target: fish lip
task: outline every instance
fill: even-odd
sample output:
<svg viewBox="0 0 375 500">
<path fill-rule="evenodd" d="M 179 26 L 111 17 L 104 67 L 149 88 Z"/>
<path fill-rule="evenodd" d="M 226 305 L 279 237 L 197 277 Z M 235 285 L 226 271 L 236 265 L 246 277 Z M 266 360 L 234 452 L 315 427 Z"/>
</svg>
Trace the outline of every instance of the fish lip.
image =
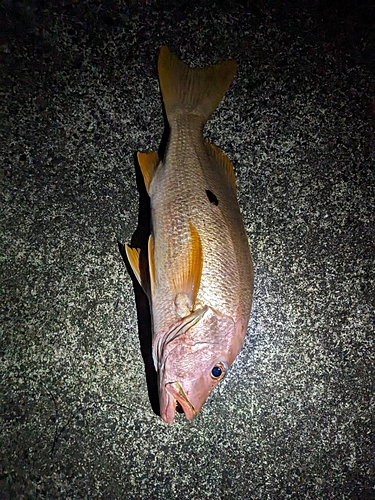
<svg viewBox="0 0 375 500">
<path fill-rule="evenodd" d="M 174 411 L 174 415 L 176 410 L 176 402 L 178 402 L 181 406 L 187 419 L 190 420 L 197 414 L 193 404 L 191 403 L 183 390 L 182 385 L 178 382 L 170 382 L 165 385 L 165 388 L 168 393 L 173 399 Z"/>
</svg>

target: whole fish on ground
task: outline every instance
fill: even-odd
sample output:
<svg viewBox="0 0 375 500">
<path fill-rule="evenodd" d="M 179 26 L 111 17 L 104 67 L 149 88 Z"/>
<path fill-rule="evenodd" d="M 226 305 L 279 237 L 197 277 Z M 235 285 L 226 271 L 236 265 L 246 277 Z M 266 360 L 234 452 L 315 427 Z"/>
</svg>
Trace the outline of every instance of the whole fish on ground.
<svg viewBox="0 0 375 500">
<path fill-rule="evenodd" d="M 153 358 L 158 377 L 161 416 L 165 422 L 172 423 L 175 417 L 176 407 L 180 406 L 189 420 L 197 414 L 213 389 L 225 375 L 241 348 L 245 337 L 250 314 L 253 288 L 253 266 L 248 242 L 236 195 L 236 183 L 233 167 L 228 157 L 218 148 L 203 138 L 203 127 L 222 99 L 234 76 L 237 65 L 233 59 L 205 68 L 192 68 L 178 58 L 164 45 L 160 51 L 158 64 L 159 80 L 170 131 L 164 158 L 159 159 L 157 152 L 138 153 L 138 159 L 150 199 L 152 229 L 148 245 L 149 278 L 142 276 L 139 260 L 140 250 L 126 245 L 127 257 L 137 278 L 148 295 L 152 314 L 153 332 Z"/>
</svg>

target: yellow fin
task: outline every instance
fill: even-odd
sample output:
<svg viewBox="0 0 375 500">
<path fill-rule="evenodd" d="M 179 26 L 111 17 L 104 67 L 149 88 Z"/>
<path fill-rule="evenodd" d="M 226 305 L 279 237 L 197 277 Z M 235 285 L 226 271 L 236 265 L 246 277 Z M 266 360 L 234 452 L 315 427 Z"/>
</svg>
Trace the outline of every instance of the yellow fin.
<svg viewBox="0 0 375 500">
<path fill-rule="evenodd" d="M 180 262 L 178 275 L 174 275 L 174 285 L 176 293 L 176 297 L 180 294 L 185 294 L 188 299 L 188 306 L 191 312 L 195 307 L 196 298 L 198 294 L 202 272 L 203 264 L 203 251 L 200 237 L 197 230 L 192 223 L 188 221 L 190 232 L 190 246 L 187 254 L 183 255 Z"/>
<path fill-rule="evenodd" d="M 142 287 L 141 277 L 139 261 L 140 257 L 140 249 L 138 248 L 133 248 L 126 244 L 125 247 L 126 255 L 130 265 L 137 280 Z"/>
<path fill-rule="evenodd" d="M 140 166 L 144 181 L 147 192 L 149 193 L 149 187 L 157 167 L 159 160 L 158 151 L 150 152 L 145 153 L 141 152 L 138 152 L 137 155 L 138 162 Z"/>
<path fill-rule="evenodd" d="M 154 295 L 155 289 L 155 271 L 154 250 L 154 241 L 152 235 L 149 236 L 148 245 L 148 254 L 149 268 L 150 282 L 151 292 L 151 296 Z"/>
<path fill-rule="evenodd" d="M 235 60 L 228 60 L 215 65 L 204 68 L 192 68 L 188 65 L 180 60 L 172 53 L 168 47 L 162 46 L 160 51 L 158 63 L 158 71 L 161 90 L 167 116 L 170 123 L 174 116 L 182 113 L 196 115 L 200 117 L 203 125 L 215 110 L 226 92 L 236 72 L 237 64 Z"/>
<path fill-rule="evenodd" d="M 227 177 L 230 183 L 236 192 L 236 180 L 233 166 L 230 160 L 226 154 L 219 148 L 213 144 L 206 141 L 205 144 L 209 155 L 214 161 L 218 163 L 222 166 Z"/>
</svg>

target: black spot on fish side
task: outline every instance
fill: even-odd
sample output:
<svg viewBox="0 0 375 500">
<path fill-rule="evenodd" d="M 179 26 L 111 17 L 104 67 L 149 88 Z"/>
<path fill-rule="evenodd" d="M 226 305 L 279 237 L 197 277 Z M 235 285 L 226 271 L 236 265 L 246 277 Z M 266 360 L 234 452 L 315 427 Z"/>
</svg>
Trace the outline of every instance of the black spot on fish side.
<svg viewBox="0 0 375 500">
<path fill-rule="evenodd" d="M 215 206 L 218 206 L 219 201 L 218 200 L 214 193 L 213 194 L 210 190 L 206 190 L 206 193 L 208 198 L 211 203 L 215 204 Z"/>
</svg>

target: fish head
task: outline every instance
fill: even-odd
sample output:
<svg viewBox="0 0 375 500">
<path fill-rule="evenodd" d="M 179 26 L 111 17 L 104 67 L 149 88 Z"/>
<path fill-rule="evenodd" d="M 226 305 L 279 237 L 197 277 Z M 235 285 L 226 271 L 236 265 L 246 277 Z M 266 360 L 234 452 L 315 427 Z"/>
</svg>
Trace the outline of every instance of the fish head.
<svg viewBox="0 0 375 500">
<path fill-rule="evenodd" d="M 225 375 L 242 346 L 244 334 L 238 331 L 238 327 L 233 319 L 218 312 L 206 306 L 181 319 L 165 335 L 156 335 L 154 345 L 154 361 L 158 373 L 159 385 L 159 396 L 161 416 L 166 423 L 173 423 L 175 416 L 176 408 L 181 407 L 189 421 L 198 413 L 211 392 Z"/>
</svg>

